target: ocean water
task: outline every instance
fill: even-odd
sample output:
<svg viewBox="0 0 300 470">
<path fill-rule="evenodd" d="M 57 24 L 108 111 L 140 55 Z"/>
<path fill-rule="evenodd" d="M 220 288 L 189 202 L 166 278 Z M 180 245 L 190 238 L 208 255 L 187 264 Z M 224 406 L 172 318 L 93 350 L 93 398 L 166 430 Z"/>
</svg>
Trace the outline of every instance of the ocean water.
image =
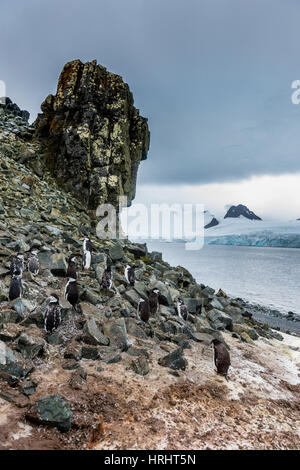
<svg viewBox="0 0 300 470">
<path fill-rule="evenodd" d="M 196 251 L 186 251 L 184 243 L 169 243 L 154 241 L 147 241 L 149 251 L 159 251 L 163 253 L 163 258 L 173 266 L 182 265 L 190 271 L 198 282 L 212 287 L 217 290 L 221 288 L 229 295 L 233 297 L 240 297 L 251 302 L 260 304 L 270 308 L 278 310 L 283 313 L 291 311 L 300 315 L 300 249 L 295 248 L 278 248 L 214 245 L 204 245 L 203 249 Z"/>
</svg>

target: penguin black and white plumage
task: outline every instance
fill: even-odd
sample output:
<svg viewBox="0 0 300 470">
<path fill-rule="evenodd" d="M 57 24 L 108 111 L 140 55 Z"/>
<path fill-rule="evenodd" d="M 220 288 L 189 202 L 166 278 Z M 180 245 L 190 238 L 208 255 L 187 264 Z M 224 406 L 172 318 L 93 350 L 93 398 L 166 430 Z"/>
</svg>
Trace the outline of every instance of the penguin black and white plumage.
<svg viewBox="0 0 300 470">
<path fill-rule="evenodd" d="M 180 298 L 178 298 L 177 303 L 177 308 L 178 316 L 184 320 L 186 321 L 188 316 L 188 313 L 187 308 L 182 299 Z"/>
<path fill-rule="evenodd" d="M 77 310 L 77 306 L 79 298 L 78 287 L 76 279 L 72 278 L 69 278 L 65 288 L 65 297 L 68 301 L 73 307 L 76 312 Z"/>
<path fill-rule="evenodd" d="M 83 245 L 83 252 L 87 251 L 92 252 L 92 245 L 91 241 L 87 236 L 84 240 Z"/>
<path fill-rule="evenodd" d="M 16 299 L 20 297 L 22 297 L 22 272 L 17 266 L 13 272 L 13 276 L 10 283 L 9 294 L 9 300 L 11 301 Z"/>
<path fill-rule="evenodd" d="M 132 286 L 134 286 L 135 282 L 135 268 L 133 265 L 129 265 L 129 263 L 125 268 L 125 276 L 127 283 L 131 285 Z"/>
<path fill-rule="evenodd" d="M 49 302 L 45 312 L 44 321 L 44 328 L 47 333 L 51 333 L 55 330 L 57 329 L 61 322 L 61 309 L 59 303 L 59 299 L 57 295 L 55 294 L 51 294 L 49 298 Z"/>
<path fill-rule="evenodd" d="M 68 260 L 68 264 L 66 276 L 69 278 L 77 279 L 77 274 L 76 257 L 74 256 L 70 256 Z"/>
<path fill-rule="evenodd" d="M 83 244 L 83 268 L 84 270 L 88 270 L 90 267 L 91 263 L 92 245 L 92 244 L 89 238 L 85 238 Z"/>
<path fill-rule="evenodd" d="M 34 276 L 38 275 L 39 271 L 39 266 L 40 268 L 39 262 L 38 255 L 37 257 L 38 251 L 36 250 L 32 250 L 29 256 L 27 266 L 28 264 L 28 271 L 32 273 Z"/>
<path fill-rule="evenodd" d="M 16 268 L 17 269 L 18 268 L 21 272 L 21 276 L 24 269 L 24 255 L 21 253 L 17 253 L 17 254 L 13 259 L 11 262 L 10 269 L 10 273 L 12 277 Z"/>
<path fill-rule="evenodd" d="M 158 310 L 159 303 L 158 302 L 159 289 L 155 288 L 150 292 L 148 299 L 149 300 L 150 312 L 152 314 L 156 314 Z"/>
<path fill-rule="evenodd" d="M 149 320 L 150 316 L 150 310 L 149 301 L 144 299 L 140 298 L 137 309 L 137 317 L 146 323 Z"/>
<path fill-rule="evenodd" d="M 214 362 L 217 369 L 217 373 L 224 376 L 227 379 L 228 370 L 230 366 L 231 362 L 230 361 L 230 356 L 229 352 L 224 344 L 220 341 L 216 339 L 213 339 L 211 343 L 213 344 L 214 350 Z"/>
<path fill-rule="evenodd" d="M 104 289 L 110 289 L 112 286 L 113 282 L 113 278 L 111 268 L 111 266 L 107 266 L 104 271 L 102 277 L 101 283 L 101 287 Z"/>
</svg>

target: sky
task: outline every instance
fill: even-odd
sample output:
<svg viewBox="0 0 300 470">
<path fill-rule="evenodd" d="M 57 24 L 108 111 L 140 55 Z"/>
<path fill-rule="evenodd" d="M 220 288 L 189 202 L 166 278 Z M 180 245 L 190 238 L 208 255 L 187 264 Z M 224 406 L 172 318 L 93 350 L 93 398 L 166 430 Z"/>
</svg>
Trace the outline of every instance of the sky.
<svg viewBox="0 0 300 470">
<path fill-rule="evenodd" d="M 27 109 L 34 120 L 42 102 L 49 93 L 55 93 L 59 73 L 66 62 L 77 58 L 83 61 L 95 59 L 111 71 L 121 75 L 133 92 L 135 104 L 149 121 L 151 144 L 147 160 L 139 168 L 136 203 L 184 202 L 204 204 L 207 209 L 219 216 L 224 216 L 226 205 L 243 203 L 263 218 L 288 220 L 300 217 L 300 106 L 292 103 L 292 82 L 300 79 L 299 45 L 300 41 L 300 2 L 296 0 L 58 0 L 2 0 L 0 8 L 0 80 L 5 81 L 8 95 L 23 109 Z"/>
</svg>

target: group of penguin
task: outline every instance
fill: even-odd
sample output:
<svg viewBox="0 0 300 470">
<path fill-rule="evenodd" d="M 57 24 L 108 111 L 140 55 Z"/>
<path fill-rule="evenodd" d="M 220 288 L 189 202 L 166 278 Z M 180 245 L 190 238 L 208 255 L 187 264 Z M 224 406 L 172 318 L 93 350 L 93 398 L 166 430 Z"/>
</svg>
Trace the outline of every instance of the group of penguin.
<svg viewBox="0 0 300 470">
<path fill-rule="evenodd" d="M 24 256 L 22 253 L 18 253 L 13 259 L 10 266 L 11 279 L 9 291 L 9 300 L 13 300 L 22 296 L 22 275 L 25 267 Z M 79 292 L 77 282 L 77 268 L 75 256 L 70 256 L 68 260 L 68 265 L 66 275 L 68 279 L 65 289 L 64 294 L 65 299 L 71 304 L 76 313 L 79 297 Z M 51 334 L 57 329 L 61 322 L 61 309 L 58 294 L 52 293 L 49 297 L 44 319 L 44 328 L 47 333 Z M 150 316 L 157 313 L 159 306 L 159 289 L 155 288 L 151 290 L 147 299 L 140 298 L 137 307 L 137 317 L 144 322 L 148 322 Z M 227 349 L 221 341 L 214 339 L 212 343 L 214 347 L 214 362 L 218 373 L 227 377 L 228 369 L 230 365 L 230 357 Z M 86 237 L 83 242 L 83 255 L 82 262 L 83 270 L 86 271 L 90 268 L 92 255 L 92 244 L 90 239 Z M 32 249 L 27 261 L 27 266 L 28 270 L 33 276 L 37 276 L 40 268 L 37 249 Z M 113 286 L 113 277 L 111 266 L 107 265 L 103 273 L 101 281 L 101 288 L 110 290 Z M 132 288 L 135 284 L 135 266 L 127 264 L 125 268 L 124 273 L 127 282 Z M 182 299 L 178 297 L 177 302 L 177 313 L 180 318 L 186 321 L 188 317 L 188 310 Z"/>
<path fill-rule="evenodd" d="M 22 286 L 22 275 L 25 268 L 24 255 L 18 252 L 11 262 L 10 271 L 12 276 L 9 291 L 9 300 L 14 300 L 22 296 L 23 287 Z M 79 298 L 79 294 L 77 282 L 77 269 L 75 256 L 70 256 L 68 260 L 68 265 L 66 275 L 68 279 L 67 283 L 65 287 L 64 297 L 72 306 L 76 312 Z M 140 298 L 138 303 L 137 312 L 137 317 L 144 322 L 148 322 L 150 316 L 157 313 L 159 305 L 158 299 L 160 291 L 155 287 L 150 293 L 147 299 Z M 61 314 L 58 296 L 54 293 L 49 296 L 49 300 L 45 315 L 45 329 L 48 333 L 52 333 L 59 325 L 61 321 Z M 83 242 L 83 271 L 90 269 L 92 254 L 92 243 L 87 236 Z M 40 268 L 37 249 L 33 249 L 28 257 L 27 266 L 28 270 L 33 276 L 37 276 Z M 101 283 L 101 288 L 110 290 L 113 286 L 113 276 L 111 266 L 107 265 L 103 273 Z M 135 266 L 127 264 L 125 268 L 124 273 L 127 282 L 132 288 L 135 284 Z M 187 319 L 188 313 L 187 308 L 182 299 L 178 299 L 177 306 L 177 310 L 178 314 L 183 320 Z"/>
</svg>

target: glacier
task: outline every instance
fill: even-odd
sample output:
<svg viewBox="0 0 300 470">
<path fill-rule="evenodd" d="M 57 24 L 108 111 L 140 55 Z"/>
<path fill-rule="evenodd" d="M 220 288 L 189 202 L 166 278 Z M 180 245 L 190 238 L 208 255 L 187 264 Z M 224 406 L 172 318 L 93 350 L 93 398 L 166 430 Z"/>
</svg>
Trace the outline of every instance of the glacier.
<svg viewBox="0 0 300 470">
<path fill-rule="evenodd" d="M 235 218 L 229 218 L 221 220 L 219 225 L 206 229 L 204 242 L 207 244 L 223 245 L 246 246 L 281 247 L 296 248 L 300 248 L 300 220 L 286 222 L 251 220 L 241 217 Z"/>
</svg>

